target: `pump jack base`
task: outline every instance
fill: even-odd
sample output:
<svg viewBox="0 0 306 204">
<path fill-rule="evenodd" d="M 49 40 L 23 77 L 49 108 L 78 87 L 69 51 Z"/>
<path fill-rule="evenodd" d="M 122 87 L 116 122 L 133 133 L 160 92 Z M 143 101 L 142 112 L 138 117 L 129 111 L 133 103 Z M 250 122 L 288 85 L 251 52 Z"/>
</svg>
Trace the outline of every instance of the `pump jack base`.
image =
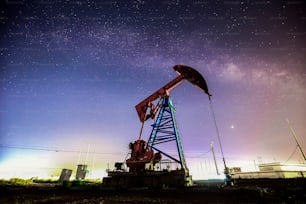
<svg viewBox="0 0 306 204">
<path fill-rule="evenodd" d="M 103 183 L 101 184 L 105 187 L 122 189 L 135 188 L 178 188 L 186 186 L 192 186 L 192 179 L 190 175 L 186 175 L 186 172 L 183 170 L 175 170 L 167 171 L 169 170 L 159 171 L 147 171 L 149 170 L 141 172 L 135 172 L 113 171 L 109 171 L 108 176 L 103 178 Z"/>
</svg>

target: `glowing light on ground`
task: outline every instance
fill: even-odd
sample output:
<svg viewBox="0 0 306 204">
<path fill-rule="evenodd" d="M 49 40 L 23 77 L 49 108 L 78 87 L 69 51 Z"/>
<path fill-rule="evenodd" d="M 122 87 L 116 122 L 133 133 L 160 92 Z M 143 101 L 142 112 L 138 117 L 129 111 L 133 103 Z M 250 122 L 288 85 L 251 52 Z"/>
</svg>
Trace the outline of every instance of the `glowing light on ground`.
<svg viewBox="0 0 306 204">
<path fill-rule="evenodd" d="M 51 173 L 52 169 L 49 168 L 49 159 L 47 153 L 43 156 L 31 153 L 27 154 L 17 154 L 13 156 L 6 159 L 0 163 L 0 179 L 19 178 L 28 179 L 32 178 L 49 179 L 51 178 Z"/>
<path fill-rule="evenodd" d="M 87 178 L 92 179 L 102 179 L 102 178 L 107 176 L 106 170 L 104 169 L 95 169 L 91 171 L 87 176 Z"/>
</svg>

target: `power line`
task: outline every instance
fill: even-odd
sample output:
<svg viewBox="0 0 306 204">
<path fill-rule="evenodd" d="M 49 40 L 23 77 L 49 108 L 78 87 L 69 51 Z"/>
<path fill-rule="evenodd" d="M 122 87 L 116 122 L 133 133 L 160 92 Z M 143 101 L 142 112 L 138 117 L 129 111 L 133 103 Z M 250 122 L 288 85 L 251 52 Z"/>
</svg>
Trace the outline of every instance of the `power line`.
<svg viewBox="0 0 306 204">
<path fill-rule="evenodd" d="M 17 149 L 29 150 L 38 151 L 58 152 L 75 153 L 87 153 L 87 151 L 73 150 L 51 148 L 43 147 L 29 147 L 10 145 L 6 145 L 0 144 L 0 148 Z M 211 152 L 211 150 L 209 150 L 205 152 L 197 151 L 186 152 L 187 157 L 192 158 L 202 158 L 206 156 L 207 154 Z M 125 153 L 113 152 L 98 152 L 94 151 L 92 152 L 88 152 L 91 154 L 110 155 L 115 155 L 122 154 L 122 155 Z"/>
<path fill-rule="evenodd" d="M 30 150 L 41 151 L 43 151 L 57 152 L 61 152 L 78 153 L 85 153 L 88 151 L 72 150 L 56 149 L 51 148 L 35 147 L 26 147 L 18 146 L 8 145 L 4 145 L 0 144 L 0 148 L 18 149 Z M 109 155 L 117 154 L 121 154 L 117 152 L 97 152 L 93 151 L 95 152 L 89 152 L 92 154 L 111 154 Z"/>
</svg>

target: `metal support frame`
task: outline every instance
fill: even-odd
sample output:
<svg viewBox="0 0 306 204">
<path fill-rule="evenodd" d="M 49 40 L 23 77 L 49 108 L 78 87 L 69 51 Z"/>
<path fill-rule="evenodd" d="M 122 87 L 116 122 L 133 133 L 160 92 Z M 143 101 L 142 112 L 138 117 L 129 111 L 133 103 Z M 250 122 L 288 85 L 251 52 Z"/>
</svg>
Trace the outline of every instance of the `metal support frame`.
<svg viewBox="0 0 306 204">
<path fill-rule="evenodd" d="M 155 124 L 152 125 L 153 128 L 148 141 L 148 146 L 152 149 L 156 150 L 157 151 L 174 161 L 180 164 L 182 169 L 187 169 L 187 167 L 184 155 L 180 137 L 177 126 L 175 116 L 175 109 L 171 100 L 170 96 L 167 95 L 161 98 L 162 102 L 160 105 L 159 111 L 157 117 L 155 121 Z M 156 147 L 159 144 L 166 143 L 169 142 L 175 142 L 177 147 L 178 153 L 179 158 L 176 158 L 168 154 L 161 150 Z"/>
</svg>

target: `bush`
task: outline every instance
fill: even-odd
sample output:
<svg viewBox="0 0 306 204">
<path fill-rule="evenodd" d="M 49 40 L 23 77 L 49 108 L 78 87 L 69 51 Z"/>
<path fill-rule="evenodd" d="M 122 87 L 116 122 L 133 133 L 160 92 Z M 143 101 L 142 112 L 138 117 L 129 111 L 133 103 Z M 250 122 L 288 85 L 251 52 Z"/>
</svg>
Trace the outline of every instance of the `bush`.
<svg viewBox="0 0 306 204">
<path fill-rule="evenodd" d="M 9 180 L 9 184 L 12 185 L 24 185 L 31 184 L 34 182 L 30 179 L 26 179 L 16 178 L 12 178 Z"/>
</svg>

